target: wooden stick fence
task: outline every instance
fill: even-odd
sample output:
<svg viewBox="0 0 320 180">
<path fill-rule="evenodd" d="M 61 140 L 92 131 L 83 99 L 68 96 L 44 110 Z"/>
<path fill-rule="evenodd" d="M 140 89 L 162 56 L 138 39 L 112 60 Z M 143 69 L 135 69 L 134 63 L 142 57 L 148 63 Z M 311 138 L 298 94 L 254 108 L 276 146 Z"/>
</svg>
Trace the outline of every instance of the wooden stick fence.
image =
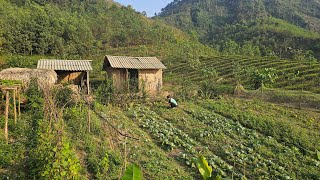
<svg viewBox="0 0 320 180">
<path fill-rule="evenodd" d="M 21 104 L 20 99 L 20 94 L 21 86 L 19 85 L 9 85 L 11 86 L 0 85 L 0 89 L 4 92 L 5 92 L 6 97 L 5 112 L 5 119 L 4 134 L 7 144 L 9 140 L 8 135 L 8 121 L 9 115 L 10 95 L 10 91 L 14 92 L 13 93 L 13 97 L 14 119 L 15 126 L 17 123 L 17 113 L 16 100 L 16 96 L 18 96 L 18 114 L 19 118 L 21 114 L 20 107 Z"/>
</svg>

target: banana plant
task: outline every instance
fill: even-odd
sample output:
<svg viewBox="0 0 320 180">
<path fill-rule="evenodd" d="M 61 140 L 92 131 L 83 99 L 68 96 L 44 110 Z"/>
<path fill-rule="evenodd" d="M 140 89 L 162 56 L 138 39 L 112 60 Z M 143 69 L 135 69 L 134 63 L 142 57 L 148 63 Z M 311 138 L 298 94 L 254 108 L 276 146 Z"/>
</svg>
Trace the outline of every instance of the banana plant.
<svg viewBox="0 0 320 180">
<path fill-rule="evenodd" d="M 123 176 L 122 175 L 122 180 L 142 180 L 142 175 L 141 170 L 139 166 L 135 164 L 131 164 L 126 170 Z"/>
<path fill-rule="evenodd" d="M 196 163 L 198 169 L 204 180 L 221 180 L 221 176 L 218 174 L 213 174 L 212 171 L 212 167 L 208 165 L 208 163 L 206 159 L 201 154 L 201 156 L 197 158 Z"/>
</svg>

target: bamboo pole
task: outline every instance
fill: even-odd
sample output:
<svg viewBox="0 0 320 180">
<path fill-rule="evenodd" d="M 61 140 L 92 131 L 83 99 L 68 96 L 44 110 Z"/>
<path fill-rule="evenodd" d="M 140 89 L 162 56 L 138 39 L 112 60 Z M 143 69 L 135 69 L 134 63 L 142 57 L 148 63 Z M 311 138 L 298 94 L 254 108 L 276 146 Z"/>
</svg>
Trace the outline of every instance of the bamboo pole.
<svg viewBox="0 0 320 180">
<path fill-rule="evenodd" d="M 130 86 L 130 81 L 129 76 L 128 69 L 126 69 L 126 85 L 127 87 L 126 88 L 129 93 L 130 88 L 129 90 Z"/>
<path fill-rule="evenodd" d="M 6 143 L 8 143 L 8 122 L 9 106 L 9 92 L 10 91 L 6 90 L 6 100 L 5 115 L 5 124 L 4 131 L 5 135 Z"/>
<path fill-rule="evenodd" d="M 87 89 L 88 91 L 87 93 L 89 96 L 90 92 L 90 86 L 89 82 L 90 84 L 89 71 L 87 71 Z"/>
<path fill-rule="evenodd" d="M 303 89 L 301 89 L 301 92 L 299 98 L 299 108 L 301 111 L 302 107 L 302 97 Z"/>
<path fill-rule="evenodd" d="M 16 103 L 16 89 L 14 89 L 13 92 L 13 98 L 14 112 L 14 120 L 15 126 L 17 122 L 17 118 Z"/>
<path fill-rule="evenodd" d="M 18 94 L 18 115 L 20 118 L 21 114 L 21 104 L 20 100 L 21 102 L 20 91 L 20 85 L 17 92 Z"/>
<path fill-rule="evenodd" d="M 124 167 L 125 171 L 127 167 L 127 145 L 126 147 L 127 141 L 127 137 L 125 137 L 124 150 Z"/>
<path fill-rule="evenodd" d="M 91 128 L 90 123 L 91 119 L 90 115 L 91 117 L 90 112 L 90 105 L 91 105 L 89 102 L 88 107 L 88 132 L 90 133 L 91 132 Z"/>
</svg>

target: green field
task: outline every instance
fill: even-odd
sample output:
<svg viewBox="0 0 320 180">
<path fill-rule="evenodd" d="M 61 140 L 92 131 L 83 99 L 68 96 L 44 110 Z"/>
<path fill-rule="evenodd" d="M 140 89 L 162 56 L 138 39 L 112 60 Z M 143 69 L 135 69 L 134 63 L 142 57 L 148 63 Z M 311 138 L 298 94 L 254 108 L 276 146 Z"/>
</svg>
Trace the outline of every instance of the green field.
<svg viewBox="0 0 320 180">
<path fill-rule="evenodd" d="M 48 107 L 47 96 L 34 87 L 26 91 L 24 97 L 29 101 L 24 107 L 22 117 L 15 126 L 10 111 L 9 128 L 9 144 L 5 143 L 3 131 L 0 131 L 0 178 L 20 179 L 24 178 L 55 179 L 119 179 L 130 164 L 135 163 L 141 168 L 144 179 L 200 179 L 201 177 L 195 165 L 196 158 L 203 155 L 215 172 L 225 178 L 238 179 L 245 177 L 249 179 L 316 179 L 320 178 L 320 127 L 319 122 L 320 118 L 319 105 L 320 100 L 318 83 L 319 79 L 318 72 L 320 65 L 316 63 L 294 61 L 282 59 L 220 56 L 203 58 L 192 66 L 193 61 L 183 62 L 167 63 L 168 69 L 164 71 L 165 82 L 164 93 L 173 92 L 179 103 L 179 108 L 169 109 L 164 97 L 145 99 L 134 99 L 124 96 L 122 101 L 113 101 L 104 105 L 98 102 L 101 95 L 95 91 L 104 80 L 98 80 L 93 87 L 94 102 L 93 109 L 89 111 L 85 102 L 81 100 L 62 107 L 58 104 L 69 98 L 70 92 L 59 93 L 52 99 L 58 111 L 47 111 L 41 107 Z M 183 98 L 183 92 L 189 94 L 189 85 L 199 88 L 206 79 L 202 71 L 213 67 L 217 72 L 217 77 L 210 83 L 214 83 L 219 79 L 219 85 L 235 88 L 236 82 L 233 72 L 235 62 L 239 64 L 243 69 L 251 67 L 258 69 L 273 67 L 277 70 L 278 78 L 273 86 L 278 88 L 266 88 L 248 91 L 245 96 L 235 97 L 219 93 L 215 98 L 198 95 Z M 101 79 L 101 61 L 94 61 L 95 72 L 91 74 L 94 78 Z M 253 88 L 249 79 L 243 78 L 243 84 L 248 89 Z M 91 114 L 90 133 L 88 129 L 88 110 Z M 1 115 L 0 128 L 4 129 L 4 117 Z M 35 59 L 28 64 L 34 65 Z M 12 62 L 20 62 L 19 58 Z"/>
<path fill-rule="evenodd" d="M 315 150 L 319 148 L 320 140 L 318 132 L 320 128 L 316 121 L 312 121 L 319 118 L 317 113 L 310 115 L 305 112 L 290 110 L 272 105 L 263 103 L 236 99 L 223 99 L 219 100 L 203 100 L 192 103 L 188 102 L 184 103 L 177 109 L 169 109 L 161 103 L 153 107 L 144 107 L 139 106 L 132 110 L 132 114 L 140 123 L 143 128 L 152 135 L 155 141 L 160 141 L 161 147 L 166 150 L 176 151 L 180 152 L 177 160 L 185 160 L 187 164 L 191 164 L 193 159 L 202 153 L 208 160 L 210 165 L 217 170 L 221 170 L 224 176 L 238 178 L 245 176 L 249 178 L 255 178 L 259 177 L 264 178 L 273 179 L 277 178 L 282 179 L 299 179 L 303 177 L 312 179 L 319 176 L 318 167 L 320 162 L 313 158 Z M 242 107 L 246 105 L 245 110 L 238 110 L 238 106 Z M 305 117 L 307 122 L 301 122 Z M 270 118 L 271 114 L 275 118 Z"/>
<path fill-rule="evenodd" d="M 151 104 L 130 103 L 125 110 L 111 105 L 105 106 L 95 103 L 94 108 L 103 119 L 98 118 L 97 114 L 91 111 L 91 133 L 88 132 L 87 117 L 87 108 L 82 104 L 66 108 L 64 115 L 64 127 L 67 139 L 79 165 L 79 177 L 101 179 L 116 179 L 120 177 L 124 169 L 130 162 L 138 164 L 141 168 L 145 179 L 197 179 L 201 177 L 194 166 L 194 161 L 199 155 L 203 155 L 215 171 L 226 177 L 238 179 L 244 176 L 250 179 L 260 178 L 265 179 L 317 179 L 320 175 L 319 167 L 320 163 L 316 153 L 320 148 L 320 142 L 319 125 L 320 113 L 304 110 L 290 109 L 257 100 L 247 100 L 231 98 L 223 98 L 214 100 L 206 99 L 194 101 L 181 102 L 178 108 L 170 109 L 164 101 L 156 101 Z M 26 176 L 30 167 L 33 173 L 42 173 L 47 171 L 39 169 L 32 169 L 34 165 L 30 162 L 45 163 L 41 161 L 35 161 L 34 153 L 44 153 L 35 151 L 40 146 L 29 142 L 42 142 L 46 138 L 40 135 L 47 132 L 35 129 L 37 124 L 42 127 L 45 120 L 36 121 L 29 115 L 24 114 L 26 120 L 20 121 L 16 127 L 11 120 L 10 129 L 10 144 L 1 143 L 1 157 L 0 171 L 1 177 L 21 178 Z M 109 124 L 110 123 L 119 131 L 130 136 L 126 138 L 115 131 Z M 31 134 L 38 131 L 38 137 Z M 31 177 L 35 174 L 30 173 L 27 177 Z"/>
<path fill-rule="evenodd" d="M 38 59 L 92 60 L 92 72 L 74 73 L 77 78 L 65 77 L 69 82 L 47 86 L 38 84 L 38 80 L 45 81 L 49 77 L 31 78 L 35 73 L 10 73 L 0 81 L 0 179 L 58 179 L 91 179 L 132 180 L 134 175 L 139 178 L 140 170 L 144 179 L 156 180 L 223 179 L 320 180 L 320 1 L 294 0 L 277 1 L 261 0 L 248 1 L 208 0 L 172 0 L 152 17 L 144 11 L 138 12 L 133 4 L 142 2 L 132 1 L 125 6 L 117 0 L 0 0 L 0 70 L 11 68 L 37 68 Z M 109 65 L 114 67 L 112 61 L 105 65 L 104 60 L 106 55 L 136 57 L 156 57 L 166 66 L 161 81 L 157 70 L 156 84 L 148 83 L 154 79 L 149 68 L 143 76 L 141 70 L 124 58 L 119 63 L 128 68 L 138 68 L 134 70 L 116 71 L 110 80 Z M 18 101 L 13 94 L 18 87 L 21 94 L 21 115 L 16 120 L 14 107 Z M 170 94 L 179 103 L 177 108 L 170 108 L 166 98 Z M 157 90 L 155 95 L 149 96 L 146 90 L 155 85 Z M 157 65 L 142 59 L 148 68 Z M 89 86 L 85 88 L 74 85 L 78 81 Z M 114 84 L 130 86 L 119 90 Z M 112 79 L 124 81 L 115 84 Z M 6 94 L 10 88 L 10 99 Z M 9 80 L 12 76 L 19 80 Z M 126 72 L 126 77 L 121 73 Z"/>
<path fill-rule="evenodd" d="M 237 63 L 242 69 L 246 69 L 250 68 L 254 69 L 273 68 L 275 69 L 278 77 L 273 85 L 276 88 L 281 88 L 289 90 L 305 90 L 317 93 L 320 93 L 320 77 L 319 72 L 320 68 L 320 64 L 311 62 L 303 61 L 289 60 L 276 58 L 231 56 L 218 56 L 214 57 L 203 57 L 196 61 L 197 66 L 192 67 L 192 60 L 168 65 L 168 70 L 164 71 L 168 80 L 173 82 L 177 81 L 181 81 L 181 79 L 187 79 L 194 83 L 198 84 L 205 79 L 201 70 L 208 68 L 212 68 L 216 70 L 221 83 L 234 86 L 237 84 L 233 73 L 234 64 Z M 242 84 L 249 89 L 252 85 L 247 78 L 245 73 L 243 73 Z"/>
</svg>

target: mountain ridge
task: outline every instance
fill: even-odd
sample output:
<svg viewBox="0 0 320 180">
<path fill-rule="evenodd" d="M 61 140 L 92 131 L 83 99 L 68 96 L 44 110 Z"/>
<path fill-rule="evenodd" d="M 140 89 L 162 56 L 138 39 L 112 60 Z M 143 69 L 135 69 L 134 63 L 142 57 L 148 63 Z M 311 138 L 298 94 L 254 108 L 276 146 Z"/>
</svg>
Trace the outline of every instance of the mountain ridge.
<svg viewBox="0 0 320 180">
<path fill-rule="evenodd" d="M 278 57 L 295 58 L 295 51 L 302 50 L 306 58 L 312 57 L 309 59 L 320 58 L 320 27 L 320 0 L 314 0 L 308 1 L 302 0 L 286 1 L 273 0 L 269 1 L 263 0 L 257 0 L 253 1 L 247 0 L 242 1 L 238 0 L 233 1 L 221 0 L 175 0 L 163 9 L 157 18 L 161 18 L 169 24 L 177 27 L 191 34 L 197 35 L 202 42 L 210 45 L 223 52 L 228 41 L 232 41 L 240 47 L 249 42 L 255 46 L 259 47 L 262 56 L 273 55 L 277 55 Z M 312 38 L 306 36 L 303 34 L 313 34 Z M 277 41 L 283 38 L 286 42 Z M 244 37 L 250 37 L 249 39 L 241 38 Z M 302 41 L 307 43 L 301 45 Z M 239 36 L 235 36 L 238 32 Z"/>
<path fill-rule="evenodd" d="M 129 6 L 126 7 L 110 0 L 106 1 L 102 0 L 86 0 L 82 1 L 74 0 L 50 0 L 52 1 L 38 0 L 25 1 L 17 0 L 0 0 L 1 5 L 0 10 L 0 54 L 7 54 L 36 55 L 54 56 L 60 58 L 83 58 L 94 55 L 101 54 L 120 54 L 124 55 L 129 54 L 133 56 L 137 55 L 168 56 L 171 54 L 175 54 L 186 46 L 194 47 L 197 49 L 208 49 L 186 33 L 174 27 L 168 25 L 159 19 L 154 20 L 146 17 L 141 13 L 137 12 Z M 215 51 L 210 47 L 209 53 Z"/>
</svg>

